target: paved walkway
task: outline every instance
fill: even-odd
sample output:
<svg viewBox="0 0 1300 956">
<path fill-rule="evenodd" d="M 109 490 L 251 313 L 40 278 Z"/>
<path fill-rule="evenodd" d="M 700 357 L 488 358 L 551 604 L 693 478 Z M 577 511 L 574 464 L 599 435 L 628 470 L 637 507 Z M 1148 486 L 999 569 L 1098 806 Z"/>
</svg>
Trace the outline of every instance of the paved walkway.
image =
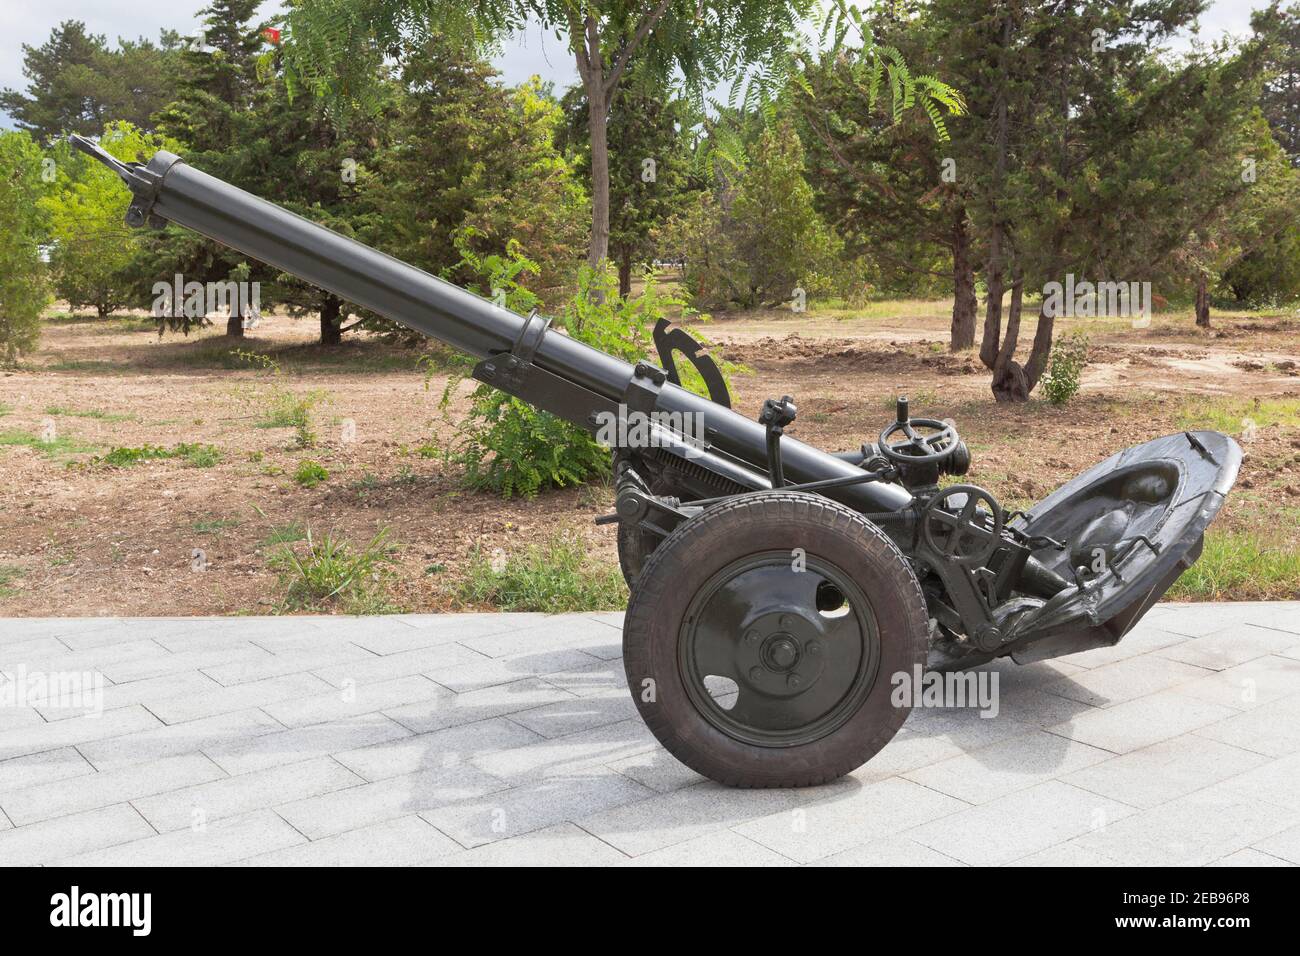
<svg viewBox="0 0 1300 956">
<path fill-rule="evenodd" d="M 1300 864 L 1300 604 L 1161 605 L 1118 647 L 1024 667 L 1000 666 L 999 714 L 989 719 L 973 709 L 919 710 L 875 761 L 834 785 L 803 791 L 738 791 L 717 786 L 677 764 L 644 729 L 627 694 L 620 658 L 620 615 L 451 615 L 372 618 L 82 619 L 0 620 L 0 669 L 12 677 L 0 690 L 0 864 L 801 864 Z M 40 680 L 81 675 L 103 682 L 98 717 L 42 700 Z"/>
</svg>

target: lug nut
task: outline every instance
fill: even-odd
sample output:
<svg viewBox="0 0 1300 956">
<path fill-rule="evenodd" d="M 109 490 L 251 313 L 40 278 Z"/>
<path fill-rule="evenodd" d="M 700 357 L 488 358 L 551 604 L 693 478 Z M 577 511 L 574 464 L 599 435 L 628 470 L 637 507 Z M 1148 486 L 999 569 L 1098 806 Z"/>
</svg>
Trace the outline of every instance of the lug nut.
<svg viewBox="0 0 1300 956">
<path fill-rule="evenodd" d="M 752 681 L 756 682 L 760 682 L 763 675 L 763 671 L 761 667 L 756 666 L 750 669 L 749 675 Z"/>
<path fill-rule="evenodd" d="M 798 687 L 801 683 L 801 678 L 796 674 L 791 674 L 787 679 L 788 686 L 792 688 Z"/>
<path fill-rule="evenodd" d="M 810 655 L 818 655 L 821 651 L 821 646 L 819 642 L 813 641 L 807 645 L 806 650 Z"/>
<path fill-rule="evenodd" d="M 749 644 L 754 644 L 758 642 L 760 638 L 760 635 L 757 630 L 750 629 L 745 636 L 745 641 Z"/>
</svg>

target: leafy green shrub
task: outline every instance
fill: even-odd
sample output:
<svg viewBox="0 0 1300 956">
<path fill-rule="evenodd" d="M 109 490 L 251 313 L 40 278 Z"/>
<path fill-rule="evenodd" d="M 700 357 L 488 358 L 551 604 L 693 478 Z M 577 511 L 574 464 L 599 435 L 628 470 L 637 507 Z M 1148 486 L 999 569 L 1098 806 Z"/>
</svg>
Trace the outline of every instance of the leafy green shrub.
<svg viewBox="0 0 1300 956">
<path fill-rule="evenodd" d="M 1041 381 L 1043 393 L 1050 403 L 1059 405 L 1068 402 L 1080 389 L 1082 371 L 1088 360 L 1089 339 L 1084 332 L 1075 332 L 1059 340 L 1053 345 L 1048 368 Z"/>
<path fill-rule="evenodd" d="M 489 489 L 505 496 L 531 497 L 546 487 L 564 487 L 608 472 L 610 456 L 586 431 L 482 383 L 473 392 L 470 414 L 455 426 L 459 442 L 446 450 L 446 458 L 465 467 L 465 482 L 470 489 Z M 666 302 L 649 285 L 642 295 L 621 300 L 613 272 L 584 269 L 580 275 L 578 291 L 555 323 L 575 338 L 628 361 L 636 361 L 646 353 L 644 325 L 660 315 Z M 520 281 L 533 266 L 512 243 L 509 257 L 489 256 L 472 262 L 509 308 L 526 313 L 540 302 Z M 445 410 L 457 385 L 463 380 L 469 368 L 463 366 L 448 379 L 441 402 Z"/>
<path fill-rule="evenodd" d="M 312 488 L 330 478 L 328 470 L 318 462 L 311 460 L 304 460 L 298 467 L 294 474 L 294 481 L 303 487 Z"/>
<path fill-rule="evenodd" d="M 618 568 L 589 562 L 586 549 L 580 542 L 557 533 L 539 545 L 531 545 L 522 553 L 513 554 L 496 564 L 479 549 L 471 555 L 467 577 L 458 589 L 457 598 L 468 604 L 489 604 L 506 611 L 546 611 L 550 612 L 616 610 L 626 607 L 628 592 Z"/>
<path fill-rule="evenodd" d="M 382 530 L 363 548 L 357 550 L 344 539 L 328 533 L 323 539 L 316 539 L 308 528 L 305 549 L 301 555 L 286 545 L 272 556 L 270 563 L 280 573 L 282 585 L 286 587 L 285 606 L 294 609 L 314 608 L 336 605 L 350 613 L 390 613 L 394 610 L 385 597 L 390 575 L 391 549 L 387 543 L 387 529 Z"/>
<path fill-rule="evenodd" d="M 220 461 L 220 451 L 212 445 L 185 443 L 181 443 L 171 448 L 147 444 L 139 447 L 114 447 L 105 455 L 95 458 L 92 463 L 122 468 L 129 467 L 147 461 L 157 460 L 180 459 L 190 467 L 205 468 L 215 466 Z"/>
</svg>

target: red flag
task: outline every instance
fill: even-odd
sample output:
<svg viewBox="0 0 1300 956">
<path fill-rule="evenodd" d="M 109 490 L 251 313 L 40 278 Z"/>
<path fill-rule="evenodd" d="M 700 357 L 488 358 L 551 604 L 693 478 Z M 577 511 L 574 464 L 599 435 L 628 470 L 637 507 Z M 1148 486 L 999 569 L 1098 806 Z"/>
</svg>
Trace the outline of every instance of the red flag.
<svg viewBox="0 0 1300 956">
<path fill-rule="evenodd" d="M 276 28 L 267 28 L 262 31 L 262 34 L 271 44 L 279 46 L 282 32 Z"/>
</svg>

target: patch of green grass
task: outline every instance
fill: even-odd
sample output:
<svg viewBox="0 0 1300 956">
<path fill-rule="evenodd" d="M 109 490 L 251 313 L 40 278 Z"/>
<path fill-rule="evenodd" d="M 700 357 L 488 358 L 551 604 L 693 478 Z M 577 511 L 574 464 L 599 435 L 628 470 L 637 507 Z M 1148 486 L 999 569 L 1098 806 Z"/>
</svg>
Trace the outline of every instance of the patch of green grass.
<svg viewBox="0 0 1300 956">
<path fill-rule="evenodd" d="M 303 487 L 312 488 L 329 479 L 330 475 L 328 470 L 318 462 L 311 460 L 304 460 L 299 465 L 293 476 L 296 483 Z"/>
<path fill-rule="evenodd" d="M 115 422 L 135 420 L 135 416 L 131 414 L 115 414 L 96 409 L 84 410 L 75 410 L 60 406 L 50 406 L 44 409 L 44 414 L 51 416 L 76 417 L 87 418 Z"/>
<path fill-rule="evenodd" d="M 1247 427 L 1247 422 L 1253 422 L 1256 427 L 1280 426 L 1289 427 L 1300 427 L 1300 399 L 1250 400 L 1201 398 L 1183 408 L 1177 419 L 1178 427 L 1185 429 L 1207 429 L 1234 435 L 1241 434 Z"/>
<path fill-rule="evenodd" d="M 1267 540 L 1254 532 L 1212 531 L 1206 535 L 1204 551 L 1199 560 L 1182 575 L 1165 596 L 1170 600 L 1294 600 L 1300 598 L 1300 551 L 1280 540 Z"/>
<path fill-rule="evenodd" d="M 467 577 L 456 592 L 459 600 L 471 604 L 489 604 L 506 611 L 545 611 L 549 612 L 619 610 L 626 606 L 628 591 L 619 569 L 590 562 L 581 543 L 557 533 L 543 542 L 495 562 L 479 549 L 471 555 Z"/>
<path fill-rule="evenodd" d="M 255 426 L 259 428 L 301 428 L 310 426 L 312 410 L 323 400 L 325 392 L 314 390 L 301 396 L 285 389 L 273 395 L 261 418 Z"/>
<path fill-rule="evenodd" d="M 9 414 L 13 411 L 13 407 L 3 402 L 0 402 L 0 418 Z"/>
<path fill-rule="evenodd" d="M 300 553 L 285 545 L 271 557 L 271 565 L 280 572 L 282 586 L 286 587 L 285 606 L 291 609 L 316 609 L 336 607 L 353 614 L 392 613 L 396 610 L 387 599 L 392 560 L 386 529 L 380 531 L 364 548 L 355 548 L 344 539 L 331 534 L 319 539 L 314 538 L 309 529 L 306 536 L 306 546 Z"/>
<path fill-rule="evenodd" d="M 50 458 L 66 457 L 72 455 L 93 452 L 97 446 L 84 443 L 70 436 L 60 435 L 48 442 L 38 436 L 15 430 L 0 432 L 0 446 L 18 446 L 29 447 Z"/>
<path fill-rule="evenodd" d="M 288 544 L 303 540 L 307 533 L 303 525 L 297 521 L 273 528 L 261 543 L 263 548 L 269 548 L 279 545 Z"/>
<path fill-rule="evenodd" d="M 12 582 L 23 576 L 24 572 L 21 568 L 15 566 L 5 565 L 0 565 L 0 599 L 5 599 L 13 596 L 17 593 L 16 589 L 9 587 Z"/>
<path fill-rule="evenodd" d="M 113 447 L 108 453 L 95 459 L 93 463 L 122 468 L 129 467 L 146 461 L 179 459 L 189 467 L 202 468 L 212 467 L 220 461 L 220 451 L 212 445 L 181 443 L 170 448 L 153 445 L 147 445 L 136 447 Z"/>
</svg>

